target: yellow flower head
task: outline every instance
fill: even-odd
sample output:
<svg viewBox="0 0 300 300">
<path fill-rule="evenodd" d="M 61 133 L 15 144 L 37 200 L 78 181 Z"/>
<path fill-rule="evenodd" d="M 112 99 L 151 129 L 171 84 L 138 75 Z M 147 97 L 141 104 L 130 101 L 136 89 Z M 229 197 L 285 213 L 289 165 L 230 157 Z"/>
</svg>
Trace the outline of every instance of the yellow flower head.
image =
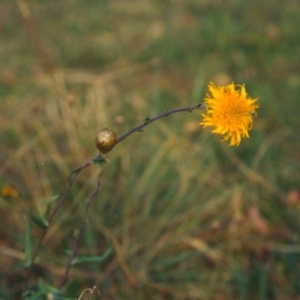
<svg viewBox="0 0 300 300">
<path fill-rule="evenodd" d="M 208 87 L 211 95 L 207 94 L 205 101 L 207 112 L 202 115 L 204 119 L 199 124 L 205 127 L 210 126 L 214 126 L 215 128 L 212 132 L 217 134 L 221 134 L 224 138 L 223 140 L 231 139 L 230 146 L 239 145 L 242 137 L 249 137 L 248 131 L 251 130 L 253 121 L 253 116 L 256 116 L 256 108 L 260 107 L 256 103 L 258 98 L 254 99 L 248 98 L 244 85 L 234 85 L 234 83 L 224 86 L 218 87 L 213 83 L 211 81 Z"/>
<path fill-rule="evenodd" d="M 2 187 L 1 191 L 1 195 L 4 197 L 15 198 L 19 196 L 19 193 L 14 189 L 10 186 L 8 185 L 6 185 Z"/>
</svg>

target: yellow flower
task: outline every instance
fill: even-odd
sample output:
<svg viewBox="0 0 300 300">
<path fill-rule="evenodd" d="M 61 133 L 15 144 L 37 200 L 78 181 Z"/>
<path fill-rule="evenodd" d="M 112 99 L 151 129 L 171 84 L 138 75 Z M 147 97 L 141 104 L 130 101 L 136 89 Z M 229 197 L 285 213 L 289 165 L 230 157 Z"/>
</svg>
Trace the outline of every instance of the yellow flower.
<svg viewBox="0 0 300 300">
<path fill-rule="evenodd" d="M 2 186 L 1 193 L 3 197 L 15 198 L 19 196 L 19 193 L 14 189 L 10 186 L 9 185 L 5 185 L 3 188 Z"/>
<path fill-rule="evenodd" d="M 248 97 L 244 85 L 234 85 L 234 83 L 224 86 L 218 87 L 213 83 L 211 81 L 208 87 L 211 95 L 207 94 L 207 98 L 205 98 L 206 110 L 207 108 L 206 114 L 202 115 L 204 119 L 199 124 L 205 127 L 210 126 L 216 127 L 212 132 L 223 136 L 223 141 L 230 139 L 230 146 L 239 145 L 242 137 L 249 137 L 248 131 L 251 130 L 253 122 L 253 116 L 256 116 L 256 108 L 260 107 L 256 103 L 258 98 L 252 99 Z"/>
</svg>

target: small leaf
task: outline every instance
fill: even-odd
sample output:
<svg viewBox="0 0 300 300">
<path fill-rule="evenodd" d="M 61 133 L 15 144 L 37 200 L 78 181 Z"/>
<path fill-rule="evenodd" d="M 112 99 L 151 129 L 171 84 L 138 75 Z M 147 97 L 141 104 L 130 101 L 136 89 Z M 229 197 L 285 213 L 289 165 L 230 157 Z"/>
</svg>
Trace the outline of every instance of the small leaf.
<svg viewBox="0 0 300 300">
<path fill-rule="evenodd" d="M 59 195 L 54 195 L 47 204 L 46 213 L 45 211 L 45 216 L 47 219 L 49 215 L 51 210 L 52 204 L 58 199 Z"/>
<path fill-rule="evenodd" d="M 113 247 L 111 244 L 108 248 L 102 255 L 98 256 L 79 256 L 74 259 L 72 263 L 73 265 L 81 263 L 96 263 L 105 261 L 109 256 L 112 253 Z"/>
<path fill-rule="evenodd" d="M 145 125 L 149 123 L 150 119 L 149 117 L 148 117 L 144 119 L 144 123 Z"/>
<path fill-rule="evenodd" d="M 44 224 L 48 226 L 48 221 L 47 223 L 46 217 L 42 209 L 43 209 L 42 207 L 46 200 L 44 199 L 40 201 L 37 208 L 39 215 L 40 219 L 42 222 Z"/>
<path fill-rule="evenodd" d="M 30 223 L 27 217 L 25 216 L 24 215 L 25 227 L 25 238 L 24 242 L 25 250 L 25 262 L 24 267 L 26 267 L 26 268 L 30 266 L 32 261 L 32 255 L 31 238 L 31 232 Z"/>
<path fill-rule="evenodd" d="M 32 300 L 51 299 L 70 300 L 72 299 L 70 298 L 62 297 L 61 292 L 57 289 L 50 285 L 45 284 L 40 278 L 37 284 L 31 287 L 26 291 L 22 293 L 22 297 L 27 300 Z"/>
<path fill-rule="evenodd" d="M 52 205 L 54 202 L 59 196 L 60 195 L 54 195 L 50 200 L 44 199 L 40 200 L 38 206 L 38 210 L 40 218 L 42 219 L 44 224 L 48 226 L 48 222 L 47 219 L 50 213 Z M 47 203 L 45 211 L 43 213 L 43 207 L 45 203 Z"/>
<path fill-rule="evenodd" d="M 44 283 L 42 279 L 39 279 L 39 286 L 42 292 L 43 290 L 43 293 L 47 293 L 49 292 L 54 293 L 59 295 L 60 293 L 60 291 L 56 288 L 50 285 Z"/>
<path fill-rule="evenodd" d="M 42 219 L 33 214 L 27 206 L 23 198 L 21 198 L 23 206 L 24 206 L 24 208 L 34 223 L 39 227 L 43 229 L 47 229 L 48 227 L 48 222 L 46 220 L 42 220 Z"/>
<path fill-rule="evenodd" d="M 94 165 L 95 164 L 103 165 L 106 164 L 108 161 L 106 159 L 101 156 L 99 157 L 95 157 L 97 158 L 92 159 Z"/>
<path fill-rule="evenodd" d="M 30 216 L 30 217 L 35 224 L 39 227 L 43 229 L 47 229 L 48 227 L 48 222 L 47 220 L 43 220 L 43 219 L 33 214 L 32 212 L 28 211 L 28 212 Z"/>
</svg>

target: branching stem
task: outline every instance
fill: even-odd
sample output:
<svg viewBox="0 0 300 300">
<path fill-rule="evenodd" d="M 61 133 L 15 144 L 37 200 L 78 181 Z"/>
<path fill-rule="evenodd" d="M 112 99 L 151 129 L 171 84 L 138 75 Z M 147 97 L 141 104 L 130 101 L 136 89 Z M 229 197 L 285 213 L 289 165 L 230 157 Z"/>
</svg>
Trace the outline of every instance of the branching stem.
<svg viewBox="0 0 300 300">
<path fill-rule="evenodd" d="M 84 219 L 81 226 L 78 234 L 71 254 L 64 274 L 62 280 L 61 279 L 60 290 L 67 283 L 69 274 L 73 261 L 76 257 L 79 246 L 80 243 L 83 237 L 85 231 L 86 225 L 88 221 L 89 209 L 92 203 L 94 198 L 97 194 L 99 191 L 101 187 L 101 175 L 100 175 L 96 186 L 93 192 L 90 197 L 87 201 L 86 203 L 84 215 Z"/>
<path fill-rule="evenodd" d="M 120 143 L 128 137 L 135 132 L 138 132 L 142 130 L 142 128 L 159 119 L 170 115 L 174 113 L 181 112 L 192 112 L 192 111 L 205 108 L 205 104 L 197 104 L 197 105 L 179 108 L 176 108 L 168 110 L 151 118 L 145 118 L 144 122 L 140 124 L 128 131 L 123 134 L 116 140 L 116 144 Z M 99 161 L 103 154 L 99 154 L 98 156 L 88 161 L 72 171 L 71 176 L 66 187 L 65 191 L 48 218 L 48 227 L 50 226 L 58 211 L 59 211 L 68 195 L 79 173 L 86 169 L 94 163 L 94 161 Z M 77 244 L 75 244 L 72 254 L 63 279 L 61 283 L 61 287 L 66 283 L 73 259 L 75 258 L 79 243 L 85 229 L 85 225 L 82 225 L 77 241 Z M 47 233 L 47 228 L 42 233 L 32 257 L 32 262 L 29 268 L 27 273 L 26 284 L 27 285 L 31 272 L 31 268 L 34 263 L 42 245 L 44 240 Z M 94 197 L 98 192 L 100 188 L 101 182 L 100 184 L 101 179 L 99 179 L 97 186 L 90 199 L 86 205 L 86 209 L 85 216 L 87 216 L 88 209 L 91 204 Z"/>
</svg>

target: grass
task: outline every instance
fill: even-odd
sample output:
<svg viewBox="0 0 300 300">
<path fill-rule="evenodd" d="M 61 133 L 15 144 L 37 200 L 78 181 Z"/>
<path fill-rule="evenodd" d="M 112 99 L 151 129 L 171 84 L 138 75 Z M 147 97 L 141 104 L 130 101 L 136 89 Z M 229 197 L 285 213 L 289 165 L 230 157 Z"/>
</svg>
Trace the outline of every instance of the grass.
<svg viewBox="0 0 300 300">
<path fill-rule="evenodd" d="M 299 270 L 299 219 L 300 145 L 297 130 L 300 124 L 298 113 L 300 85 L 299 68 L 299 3 L 292 0 L 273 3 L 265 1 L 203 1 L 84 1 L 50 1 L 34 0 L 27 3 L 31 13 L 30 21 L 23 20 L 20 8 L 25 2 L 2 1 L 0 5 L 0 47 L 1 147 L 0 187 L 9 186 L 18 191 L 19 197 L 0 197 L 0 215 L 2 222 L 0 229 L 0 298 L 17 300 L 25 290 L 24 249 L 25 225 L 23 216 L 28 215 L 21 201 L 37 216 L 39 204 L 45 210 L 45 201 L 63 193 L 69 172 L 98 154 L 93 142 L 96 132 L 105 126 L 114 129 L 119 136 L 148 117 L 156 115 L 168 109 L 196 104 L 203 101 L 209 81 L 222 85 L 232 82 L 245 83 L 250 96 L 259 98 L 260 109 L 249 139 L 243 140 L 240 147 L 232 148 L 199 126 L 201 112 L 175 114 L 159 120 L 117 145 L 108 156 L 109 162 L 104 171 L 101 190 L 92 204 L 88 223 L 77 257 L 80 262 L 72 267 L 69 283 L 61 290 L 65 298 L 76 299 L 84 289 L 97 286 L 105 299 L 298 299 L 300 295 Z M 59 287 L 76 234 L 84 217 L 85 204 L 96 184 L 99 167 L 93 164 L 78 176 L 68 198 L 49 229 L 30 281 L 41 299 L 47 299 L 47 293 Z M 43 230 L 31 222 L 31 242 L 34 249 Z"/>
</svg>

